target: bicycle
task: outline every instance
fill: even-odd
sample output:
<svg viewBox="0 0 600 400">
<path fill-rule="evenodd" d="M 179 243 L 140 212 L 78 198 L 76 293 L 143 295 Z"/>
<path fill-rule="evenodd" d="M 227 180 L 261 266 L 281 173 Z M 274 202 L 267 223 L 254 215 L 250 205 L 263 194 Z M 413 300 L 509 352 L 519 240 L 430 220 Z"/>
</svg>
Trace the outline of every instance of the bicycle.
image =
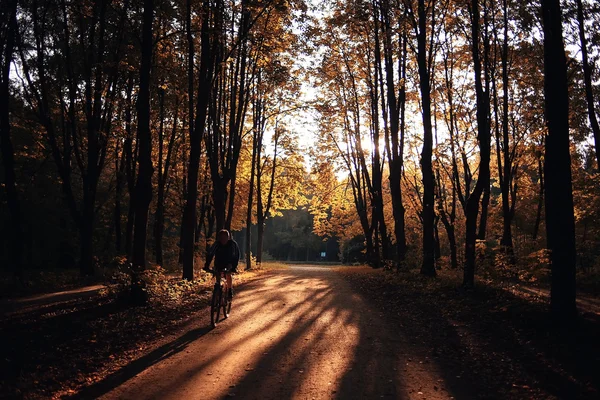
<svg viewBox="0 0 600 400">
<path fill-rule="evenodd" d="M 231 310 L 232 300 L 228 296 L 230 288 L 228 286 L 226 277 L 229 269 L 225 268 L 218 271 L 218 272 L 213 269 L 212 273 L 215 278 L 215 282 L 211 302 L 211 324 L 213 328 L 218 325 L 221 308 L 223 311 L 223 315 L 224 319 L 227 319 Z"/>
</svg>

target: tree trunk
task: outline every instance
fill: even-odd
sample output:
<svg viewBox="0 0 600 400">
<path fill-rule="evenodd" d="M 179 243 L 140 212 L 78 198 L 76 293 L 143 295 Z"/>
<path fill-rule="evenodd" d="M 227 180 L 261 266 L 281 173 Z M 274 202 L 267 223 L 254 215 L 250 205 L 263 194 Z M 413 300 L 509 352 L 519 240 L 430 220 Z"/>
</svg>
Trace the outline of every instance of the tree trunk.
<svg viewBox="0 0 600 400">
<path fill-rule="evenodd" d="M 446 228 L 449 244 L 451 256 L 451 268 L 453 269 L 457 269 L 458 267 L 457 254 L 457 246 L 456 241 L 455 230 L 454 225 L 450 225 L 446 227 Z"/>
<path fill-rule="evenodd" d="M 121 203 L 120 198 L 122 195 L 122 191 L 123 190 L 119 189 L 115 191 L 115 205 L 114 214 L 115 236 L 115 249 L 117 253 L 120 253 L 122 249 L 122 239 L 121 216 L 122 213 L 121 208 Z"/>
<path fill-rule="evenodd" d="M 263 247 L 264 237 L 265 221 L 263 218 L 259 218 L 257 222 L 257 244 L 256 263 L 260 266 L 262 262 Z"/>
<path fill-rule="evenodd" d="M 392 31 L 389 14 L 390 10 L 389 0 L 380 3 L 381 12 L 383 17 L 385 33 L 384 38 L 384 58 L 387 99 L 387 109 L 389 117 L 389 125 L 388 156 L 390 191 L 394 221 L 394 233 L 396 240 L 396 267 L 401 268 L 405 260 L 406 254 L 405 209 L 403 205 L 401 179 L 402 175 L 405 122 L 405 85 L 401 83 L 396 97 L 394 71 L 394 52 L 392 46 Z M 400 36 L 401 44 L 401 49 L 399 67 L 399 77 L 405 83 L 406 73 L 407 43 L 405 32 Z M 385 105 L 381 105 L 384 112 L 384 123 L 385 121 Z M 382 100 L 384 91 L 382 87 Z"/>
<path fill-rule="evenodd" d="M 210 8 L 209 2 L 205 0 L 203 4 L 203 16 L 201 32 L 201 54 L 196 113 L 193 131 L 190 136 L 190 152 L 187 183 L 188 187 L 182 223 L 183 269 L 183 279 L 193 280 L 194 270 L 194 253 L 196 214 L 196 206 L 198 194 L 198 181 L 200 162 L 202 138 L 204 134 L 209 96 L 209 92 L 212 85 L 212 63 L 213 59 L 209 28 Z"/>
<path fill-rule="evenodd" d="M 477 219 L 479 208 L 479 201 L 468 201 L 465 213 L 466 220 L 465 241 L 465 262 L 463 280 L 463 285 L 467 287 L 474 287 L 474 278 L 476 255 L 476 241 L 477 237 L 476 232 Z"/>
<path fill-rule="evenodd" d="M 155 247 L 155 258 L 156 264 L 162 266 L 164 265 L 162 240 L 164 232 L 164 193 L 163 195 L 164 190 L 159 190 L 157 196 L 157 206 L 155 216 L 155 227 L 154 231 Z"/>
<path fill-rule="evenodd" d="M 419 23 L 418 36 L 418 47 L 417 56 L 422 107 L 422 116 L 424 133 L 423 142 L 423 147 L 421 155 L 421 165 L 423 180 L 423 260 L 421 268 L 421 274 L 429 276 L 436 276 L 434 253 L 434 180 L 432 164 L 433 140 L 431 114 L 431 86 L 426 45 L 427 39 L 427 19 L 425 1 L 419 0 L 418 5 Z"/>
<path fill-rule="evenodd" d="M 490 130 L 488 117 L 489 113 L 489 92 L 484 91 L 481 77 L 482 71 L 480 52 L 480 42 L 479 31 L 480 17 L 478 0 L 472 0 L 470 5 L 471 21 L 472 52 L 474 65 L 477 109 L 477 126 L 480 155 L 479 175 L 473 191 L 466 202 L 465 210 L 466 222 L 465 247 L 465 265 L 463 279 L 463 286 L 473 288 L 475 276 L 477 229 L 477 221 L 481 197 L 490 182 Z M 488 46 L 484 45 L 486 51 Z"/>
<path fill-rule="evenodd" d="M 213 209 L 209 209 L 207 213 L 207 220 L 205 234 L 205 247 L 206 251 L 209 251 L 210 247 L 211 247 L 209 243 L 209 238 L 211 238 L 215 230 L 215 220 L 214 211 Z"/>
<path fill-rule="evenodd" d="M 238 172 L 234 173 L 230 182 L 230 188 L 228 192 L 230 194 L 228 197 L 228 206 L 226 220 L 225 225 L 225 229 L 231 230 L 231 226 L 233 218 L 235 207 L 234 209 L 235 203 L 235 190 L 237 178 L 237 173 Z"/>
<path fill-rule="evenodd" d="M 125 253 L 130 262 L 132 258 L 133 238 L 133 230 L 135 215 L 135 187 L 136 175 L 137 153 L 137 144 L 134 152 L 133 142 L 132 121 L 132 109 L 133 74 L 130 73 L 127 86 L 127 103 L 125 113 L 125 122 L 126 138 L 124 143 L 125 161 L 125 166 L 127 186 L 129 197 L 125 236 Z"/>
<path fill-rule="evenodd" d="M 187 67 L 188 77 L 188 87 L 187 91 L 188 99 L 188 133 L 190 138 L 194 136 L 194 75 L 195 49 L 192 31 L 192 0 L 186 0 L 186 37 L 188 48 L 188 63 Z M 184 238 L 184 234 L 189 234 L 184 228 L 185 223 L 183 221 L 180 227 L 179 250 L 178 263 L 184 265 L 184 252 L 183 248 Z M 187 174 L 185 155 L 183 157 L 183 179 L 182 190 L 183 198 L 187 200 L 187 182 L 186 178 Z M 185 213 L 186 206 L 184 204 L 182 215 Z M 185 136 L 183 136 L 182 142 L 185 143 Z M 193 278 L 193 265 L 192 268 L 192 273 L 190 274 Z"/>
<path fill-rule="evenodd" d="M 485 241 L 487 232 L 488 209 L 490 197 L 490 187 L 488 183 L 484 189 L 483 196 L 482 194 L 481 209 L 480 218 L 477 236 L 477 240 Z"/>
<path fill-rule="evenodd" d="M 434 235 L 435 243 L 434 254 L 434 258 L 437 265 L 438 261 L 441 257 L 441 245 L 439 237 L 439 228 L 437 223 L 438 222 L 434 223 Z"/>
<path fill-rule="evenodd" d="M 216 230 L 218 231 L 226 228 L 226 220 L 227 200 L 228 196 L 227 189 L 227 184 L 224 179 L 218 179 L 217 182 L 213 181 L 213 202 L 215 214 L 216 226 Z"/>
<path fill-rule="evenodd" d="M 154 225 L 154 242 L 155 260 L 157 265 L 163 266 L 163 257 L 162 240 L 164 228 L 164 187 L 163 156 L 163 151 L 164 147 L 163 143 L 164 129 L 164 89 L 160 88 L 159 91 L 159 119 L 158 142 L 158 158 L 157 162 L 158 182 L 157 201 L 156 205 Z"/>
<path fill-rule="evenodd" d="M 248 201 L 246 219 L 246 246 L 245 250 L 246 252 L 245 256 L 246 260 L 246 269 L 250 269 L 252 265 L 251 239 L 252 239 L 251 231 L 252 225 L 252 213 L 254 198 L 254 186 L 256 169 L 257 147 L 257 135 L 260 133 L 257 131 L 258 121 L 256 121 L 256 116 L 257 112 L 255 112 L 255 117 L 253 133 L 251 164 L 251 170 Z"/>
<path fill-rule="evenodd" d="M 401 175 L 400 163 L 390 167 L 394 169 L 390 173 L 390 192 L 392 199 L 392 206 L 395 225 L 394 226 L 394 233 L 396 238 L 397 266 L 400 269 L 405 260 L 406 252 L 405 219 L 405 209 L 402 202 Z"/>
<path fill-rule="evenodd" d="M 277 166 L 277 162 L 279 139 L 279 135 L 276 124 L 275 128 L 274 147 L 270 181 L 269 184 L 269 188 L 266 201 L 266 205 L 263 205 L 262 190 L 262 176 L 263 170 L 261 167 L 261 153 L 264 130 L 264 124 L 260 129 L 256 144 L 256 172 L 257 214 L 258 236 L 258 241 L 256 258 L 259 265 L 262 261 L 263 241 L 265 225 L 265 222 L 269 215 L 272 203 L 275 183 L 275 178 Z"/>
<path fill-rule="evenodd" d="M 208 207 L 210 207 L 208 203 L 208 195 L 204 194 L 201 201 L 200 208 L 200 214 L 198 218 L 196 226 L 195 233 L 194 241 L 196 244 L 200 242 L 202 231 L 204 228 L 206 218 L 209 210 Z"/>
<path fill-rule="evenodd" d="M 577 17 L 582 57 L 582 64 L 584 76 L 585 90 L 588 112 L 588 116 L 590 121 L 590 125 L 593 133 L 596 153 L 597 167 L 600 172 L 600 127 L 595 109 L 595 99 L 593 87 L 592 70 L 588 58 L 587 40 L 586 38 L 584 14 L 582 0 L 577 0 Z"/>
<path fill-rule="evenodd" d="M 533 232 L 532 234 L 532 238 L 534 241 L 538 239 L 539 229 L 541 222 L 542 213 L 544 202 L 544 192 L 545 192 L 543 164 L 541 156 L 537 158 L 538 160 L 539 187 L 537 209 Z"/>
<path fill-rule="evenodd" d="M 158 169 L 159 173 L 158 182 L 157 207 L 155 217 L 155 243 L 156 261 L 158 265 L 163 265 L 163 246 L 162 244 L 164 232 L 164 221 L 165 199 L 167 197 L 169 174 L 176 136 L 179 108 L 179 98 L 175 98 L 175 106 L 174 110 L 171 135 L 168 141 L 166 158 L 163 163 L 163 150 L 164 144 L 163 139 L 164 125 L 164 93 L 161 92 L 160 109 L 159 146 L 159 164 Z"/>
<path fill-rule="evenodd" d="M 127 217 L 126 225 L 125 240 L 125 253 L 130 261 L 132 259 L 133 243 L 133 232 L 135 216 L 135 200 L 134 202 L 135 197 L 132 195 L 130 195 Z"/>
<path fill-rule="evenodd" d="M 119 146 L 117 142 L 115 150 L 115 166 L 116 174 L 115 197 L 114 219 L 115 233 L 115 249 L 117 253 L 120 253 L 122 249 L 122 229 L 121 225 L 122 211 L 121 199 L 123 195 L 123 179 L 125 163 L 125 151 L 121 151 L 121 155 L 119 158 Z"/>
<path fill-rule="evenodd" d="M 80 224 L 80 271 L 83 276 L 91 276 L 94 274 L 93 243 L 94 200 L 90 198 L 84 198 L 83 212 Z"/>
<path fill-rule="evenodd" d="M 15 276 L 21 276 L 22 270 L 23 240 L 21 210 L 17 192 L 14 153 L 10 130 L 10 93 L 9 89 L 10 75 L 10 66 L 12 62 L 17 26 L 16 14 L 17 10 L 17 1 L 13 0 L 5 6 L 8 17 L 6 34 L 2 58 L 2 66 L 0 74 L 0 148 L 2 155 L 5 182 L 4 183 L 10 217 L 10 261 Z"/>
<path fill-rule="evenodd" d="M 559 0 L 542 0 L 542 14 L 544 38 L 544 85 L 547 128 L 544 176 L 553 178 L 545 181 L 545 196 L 547 243 L 550 254 L 552 275 L 551 280 L 551 311 L 556 320 L 565 321 L 574 318 L 576 314 L 576 251 L 574 210 L 573 201 L 569 133 L 569 96 L 566 58 L 563 41 L 561 8 Z"/>
<path fill-rule="evenodd" d="M 152 156 L 152 141 L 150 127 L 150 76 L 152 64 L 154 4 L 152 0 L 144 0 L 141 61 L 140 72 L 140 82 L 137 103 L 138 121 L 137 138 L 139 149 L 139 170 L 135 190 L 135 211 L 132 262 L 135 272 L 143 271 L 146 267 L 146 249 L 148 216 L 149 208 L 152 198 L 152 177 L 153 173 Z"/>
<path fill-rule="evenodd" d="M 509 143 L 510 139 L 509 134 L 509 92 L 508 49 L 508 0 L 503 0 L 502 4 L 503 12 L 503 21 L 504 29 L 501 56 L 503 97 L 502 95 L 502 149 L 497 142 L 497 149 L 498 167 L 500 178 L 500 184 L 502 200 L 503 232 L 500 243 L 510 258 L 511 264 L 515 264 L 512 233 L 511 223 L 512 225 L 514 201 L 511 206 L 511 198 L 510 194 L 513 183 L 513 173 L 512 162 Z M 498 115 L 497 104 L 497 96 L 495 95 L 494 100 L 495 114 Z M 499 136 L 496 141 L 499 142 Z M 513 142 L 513 146 L 517 145 Z"/>
</svg>

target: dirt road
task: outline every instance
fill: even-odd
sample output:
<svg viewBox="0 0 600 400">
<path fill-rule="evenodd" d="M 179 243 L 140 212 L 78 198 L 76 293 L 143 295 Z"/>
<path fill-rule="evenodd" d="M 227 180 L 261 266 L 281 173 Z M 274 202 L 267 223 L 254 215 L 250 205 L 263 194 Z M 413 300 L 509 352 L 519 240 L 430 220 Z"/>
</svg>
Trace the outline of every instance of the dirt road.
<svg viewBox="0 0 600 400">
<path fill-rule="evenodd" d="M 246 399 L 347 399 L 370 398 L 431 399 L 468 398 L 466 393 L 451 393 L 435 363 L 423 356 L 414 338 L 405 337 L 393 327 L 386 326 L 383 316 L 363 300 L 336 272 L 324 267 L 302 266 L 271 272 L 241 287 L 237 291 L 231 316 L 214 330 L 199 328 L 191 340 L 182 340 L 171 354 L 167 352 L 149 366 L 104 394 L 103 399 L 217 399 L 231 397 Z"/>
</svg>

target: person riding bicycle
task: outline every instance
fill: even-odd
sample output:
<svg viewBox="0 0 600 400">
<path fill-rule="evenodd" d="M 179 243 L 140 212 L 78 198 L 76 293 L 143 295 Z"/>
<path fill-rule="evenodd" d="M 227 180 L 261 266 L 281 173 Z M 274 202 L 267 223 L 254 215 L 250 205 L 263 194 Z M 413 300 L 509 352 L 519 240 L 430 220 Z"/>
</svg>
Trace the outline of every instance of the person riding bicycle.
<svg viewBox="0 0 600 400">
<path fill-rule="evenodd" d="M 226 276 L 227 284 L 229 288 L 229 297 L 233 298 L 232 281 L 232 273 L 237 273 L 237 269 L 240 257 L 240 252 L 238 244 L 232 239 L 229 231 L 223 228 L 217 235 L 217 240 L 207 253 L 204 270 L 208 272 L 212 272 L 209 267 L 213 259 L 215 260 L 214 269 L 216 274 L 225 269 L 227 270 Z"/>
</svg>

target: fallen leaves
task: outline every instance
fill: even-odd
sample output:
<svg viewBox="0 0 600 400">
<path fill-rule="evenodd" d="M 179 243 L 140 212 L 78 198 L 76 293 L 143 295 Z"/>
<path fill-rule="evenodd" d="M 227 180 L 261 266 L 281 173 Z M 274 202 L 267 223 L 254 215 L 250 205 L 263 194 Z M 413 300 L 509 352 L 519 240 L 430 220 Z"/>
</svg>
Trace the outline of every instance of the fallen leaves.
<svg viewBox="0 0 600 400">
<path fill-rule="evenodd" d="M 197 314 L 206 312 L 212 282 L 206 279 L 196 283 L 183 282 L 178 279 L 163 276 L 164 282 L 160 282 L 155 290 L 155 294 L 163 289 L 163 293 L 151 299 L 151 306 L 133 308 L 106 295 L 92 298 L 73 300 L 52 308 L 42 307 L 0 321 L 0 340 L 11 345 L 2 347 L 0 354 L 0 397 L 17 398 L 57 398 L 75 394 L 82 388 L 99 381 L 156 348 L 159 343 L 185 325 L 198 319 Z M 260 275 L 264 271 L 255 271 L 236 276 L 236 285 Z M 159 279 L 159 274 L 152 279 Z"/>
<path fill-rule="evenodd" d="M 417 364 L 435 363 L 445 379 L 432 388 L 437 391 L 441 385 L 450 393 L 461 393 L 461 388 L 472 388 L 479 398 L 523 399 L 572 398 L 597 398 L 600 386 L 600 380 L 594 375 L 600 355 L 600 347 L 597 339 L 600 335 L 600 321 L 581 320 L 575 329 L 560 329 L 550 323 L 545 302 L 535 297 L 524 298 L 508 293 L 491 281 L 481 281 L 476 289 L 468 292 L 460 289 L 460 276 L 442 272 L 437 279 L 424 278 L 413 272 L 395 273 L 358 267 L 342 268 L 336 270 L 373 305 L 373 313 L 382 313 L 388 320 L 392 330 L 407 338 L 411 346 L 421 347 L 430 356 Z M 407 356 L 404 361 L 406 368 L 411 368 L 418 363 Z"/>
</svg>

